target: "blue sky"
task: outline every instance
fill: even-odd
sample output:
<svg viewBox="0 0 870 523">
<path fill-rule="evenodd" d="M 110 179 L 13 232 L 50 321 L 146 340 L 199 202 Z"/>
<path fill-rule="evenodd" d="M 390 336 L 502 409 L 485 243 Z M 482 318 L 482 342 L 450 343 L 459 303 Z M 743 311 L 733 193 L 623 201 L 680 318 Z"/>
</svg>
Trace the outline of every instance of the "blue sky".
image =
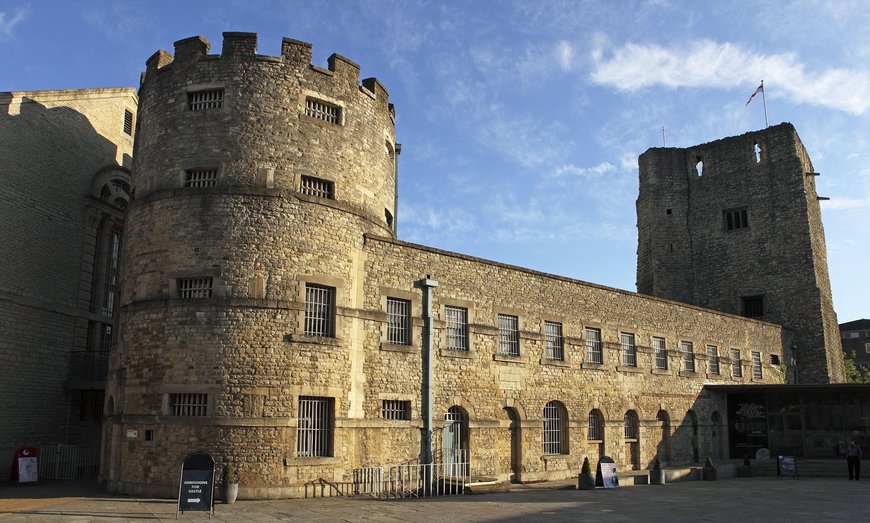
<svg viewBox="0 0 870 523">
<path fill-rule="evenodd" d="M 373 1 L 309 2 L 287 1 L 1 1 L 0 6 L 0 91 L 136 86 L 146 59 L 159 48 L 172 51 L 174 40 L 203 34 L 219 54 L 222 31 L 258 32 L 260 53 L 278 55 L 282 35 L 314 44 L 314 64 L 324 66 L 331 52 L 342 54 L 361 64 L 363 77 L 376 76 L 388 87 L 397 111 L 397 141 L 403 143 L 398 221 L 400 239 L 624 289 L 635 291 L 637 156 L 650 147 L 661 146 L 663 125 L 668 146 L 686 147 L 764 127 L 762 100 L 743 106 L 763 78 L 771 124 L 788 121 L 795 125 L 817 169 L 818 194 L 832 198 L 822 204 L 834 301 L 840 322 L 870 317 L 870 124 L 870 8 L 865 1 L 687 2 L 663 0 L 644 2 L 602 1 Z"/>
</svg>

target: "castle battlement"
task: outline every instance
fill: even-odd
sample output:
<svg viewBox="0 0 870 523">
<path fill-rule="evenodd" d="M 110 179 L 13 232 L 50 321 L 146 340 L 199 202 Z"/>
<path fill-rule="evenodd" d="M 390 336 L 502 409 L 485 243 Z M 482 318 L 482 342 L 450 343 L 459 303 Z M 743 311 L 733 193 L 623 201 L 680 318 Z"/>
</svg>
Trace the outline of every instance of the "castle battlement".
<svg viewBox="0 0 870 523">
<path fill-rule="evenodd" d="M 312 44 L 286 37 L 282 39 L 281 56 L 274 56 L 257 54 L 257 34 L 246 32 L 223 32 L 222 54 L 209 54 L 211 43 L 201 35 L 175 41 L 173 55 L 162 49 L 152 55 L 146 62 L 146 70 L 142 77 L 143 84 L 160 73 L 165 73 L 180 67 L 196 66 L 196 64 L 214 62 L 238 64 L 251 61 L 277 64 L 331 79 L 334 86 L 351 87 L 381 102 L 384 107 L 389 107 L 387 89 L 375 78 L 366 78 L 360 82 L 360 65 L 343 55 L 334 53 L 328 57 L 326 68 L 312 64 Z M 388 108 L 391 114 L 393 108 Z"/>
</svg>

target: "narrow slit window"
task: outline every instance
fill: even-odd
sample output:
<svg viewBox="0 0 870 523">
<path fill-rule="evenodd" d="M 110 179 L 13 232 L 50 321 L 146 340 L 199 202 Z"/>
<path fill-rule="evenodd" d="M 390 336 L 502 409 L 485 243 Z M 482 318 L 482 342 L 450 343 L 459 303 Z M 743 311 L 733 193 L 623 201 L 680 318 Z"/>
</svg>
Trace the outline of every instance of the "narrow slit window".
<svg viewBox="0 0 870 523">
<path fill-rule="evenodd" d="M 124 114 L 124 118 L 123 129 L 124 133 L 129 134 L 127 135 L 132 135 L 133 131 L 133 115 L 131 111 L 125 109 Z"/>
<path fill-rule="evenodd" d="M 704 167 L 704 163 L 702 158 L 697 156 L 696 161 L 695 168 L 697 176 L 699 177 L 703 176 Z"/>
<path fill-rule="evenodd" d="M 761 163 L 762 159 L 762 149 L 760 145 L 756 142 L 755 141 L 753 148 L 754 155 L 755 157 L 756 163 Z"/>
<path fill-rule="evenodd" d="M 731 209 L 723 211 L 724 225 L 727 231 L 749 228 L 748 217 L 748 210 L 745 208 L 740 208 L 738 209 Z"/>
</svg>

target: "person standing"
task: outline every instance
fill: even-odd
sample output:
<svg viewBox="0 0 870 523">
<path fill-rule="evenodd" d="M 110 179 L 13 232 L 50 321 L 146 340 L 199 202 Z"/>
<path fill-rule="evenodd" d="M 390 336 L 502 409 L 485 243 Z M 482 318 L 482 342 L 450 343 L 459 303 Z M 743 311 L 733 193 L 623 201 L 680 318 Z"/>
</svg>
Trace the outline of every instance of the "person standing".
<svg viewBox="0 0 870 523">
<path fill-rule="evenodd" d="M 853 440 L 848 443 L 846 450 L 846 457 L 849 476 L 849 480 L 856 479 L 854 480 L 859 480 L 860 474 L 860 461 L 862 458 L 862 448 Z"/>
</svg>

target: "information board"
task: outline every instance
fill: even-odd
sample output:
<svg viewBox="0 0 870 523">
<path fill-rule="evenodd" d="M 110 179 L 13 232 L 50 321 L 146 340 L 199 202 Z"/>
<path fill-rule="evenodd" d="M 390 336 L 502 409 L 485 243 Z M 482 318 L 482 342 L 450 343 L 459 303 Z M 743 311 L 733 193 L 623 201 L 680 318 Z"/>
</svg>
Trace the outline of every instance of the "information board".
<svg viewBox="0 0 870 523">
<path fill-rule="evenodd" d="M 214 479 L 215 463 L 212 457 L 205 453 L 198 452 L 189 455 L 183 462 L 179 487 L 178 504 L 177 512 L 194 511 L 208 511 L 210 518 L 213 511 L 214 501 Z"/>
<path fill-rule="evenodd" d="M 603 486 L 605 488 L 618 488 L 619 486 L 616 468 L 616 463 L 600 463 Z"/>
<path fill-rule="evenodd" d="M 783 476 L 793 476 L 796 480 L 798 476 L 796 461 L 794 456 L 784 456 L 780 455 L 778 458 L 778 474 L 780 478 Z"/>
</svg>

